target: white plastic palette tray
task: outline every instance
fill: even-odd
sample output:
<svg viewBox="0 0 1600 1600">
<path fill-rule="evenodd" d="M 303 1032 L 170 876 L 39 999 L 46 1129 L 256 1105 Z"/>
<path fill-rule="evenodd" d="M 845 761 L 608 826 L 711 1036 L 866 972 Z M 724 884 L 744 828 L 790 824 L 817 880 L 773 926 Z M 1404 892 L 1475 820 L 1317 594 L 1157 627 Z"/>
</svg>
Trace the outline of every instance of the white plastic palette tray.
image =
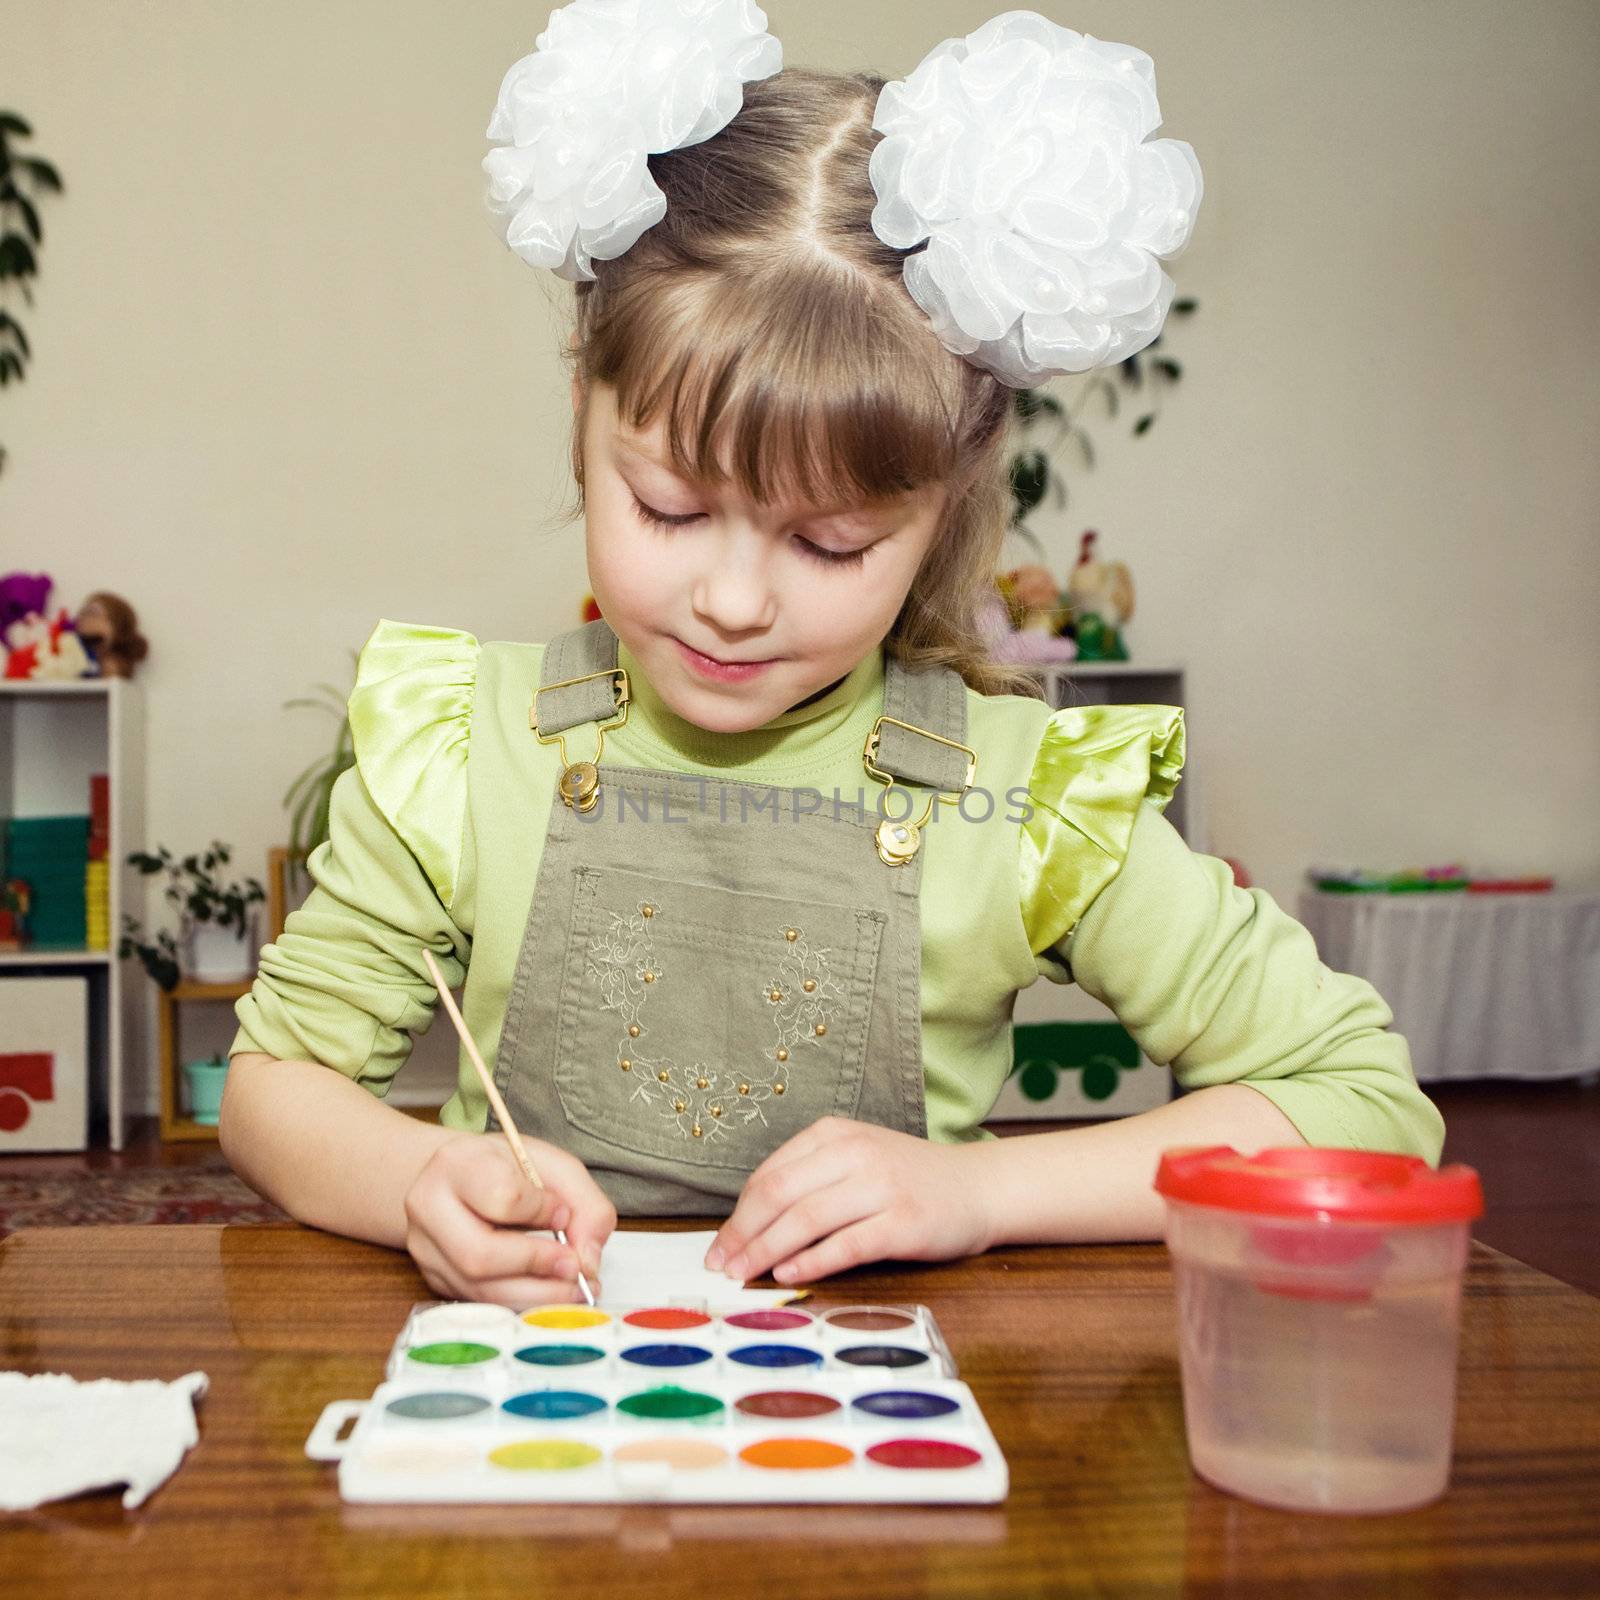
<svg viewBox="0 0 1600 1600">
<path fill-rule="evenodd" d="M 305 1445 L 313 1459 L 337 1462 L 342 1497 L 362 1502 L 504 1502 L 993 1503 L 1008 1493 L 1007 1463 L 926 1306 L 787 1307 L 716 1314 L 691 1303 L 602 1310 L 581 1306 L 540 1308 L 521 1314 L 487 1304 L 457 1303 L 415 1307 L 389 1357 L 386 1380 L 369 1401 L 336 1401 L 326 1407 Z"/>
</svg>

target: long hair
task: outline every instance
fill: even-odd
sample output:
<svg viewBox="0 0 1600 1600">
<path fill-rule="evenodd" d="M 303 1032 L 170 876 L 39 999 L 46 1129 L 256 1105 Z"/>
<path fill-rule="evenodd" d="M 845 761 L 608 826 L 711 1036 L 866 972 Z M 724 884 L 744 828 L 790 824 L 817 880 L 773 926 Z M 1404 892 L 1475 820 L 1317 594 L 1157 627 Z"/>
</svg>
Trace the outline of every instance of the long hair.
<svg viewBox="0 0 1600 1600">
<path fill-rule="evenodd" d="M 637 429 L 662 419 L 671 459 L 681 475 L 716 487 L 729 482 L 758 505 L 795 497 L 817 502 L 887 500 L 936 483 L 948 489 L 941 525 L 884 644 L 907 667 L 946 664 L 982 693 L 1038 692 L 1024 673 L 989 659 L 976 625 L 976 608 L 992 587 L 1011 508 L 1007 456 L 1011 393 L 999 380 L 945 349 L 902 283 L 904 253 L 880 241 L 869 224 L 875 196 L 868 174 L 880 77 L 791 69 L 745 86 L 743 107 L 726 128 L 701 144 L 649 158 L 650 171 L 667 199 L 667 214 L 618 259 L 594 263 L 595 281 L 576 284 L 576 325 L 568 356 L 580 378 L 614 388 L 620 416 Z M 582 495 L 581 414 L 572 436 L 575 478 Z"/>
</svg>

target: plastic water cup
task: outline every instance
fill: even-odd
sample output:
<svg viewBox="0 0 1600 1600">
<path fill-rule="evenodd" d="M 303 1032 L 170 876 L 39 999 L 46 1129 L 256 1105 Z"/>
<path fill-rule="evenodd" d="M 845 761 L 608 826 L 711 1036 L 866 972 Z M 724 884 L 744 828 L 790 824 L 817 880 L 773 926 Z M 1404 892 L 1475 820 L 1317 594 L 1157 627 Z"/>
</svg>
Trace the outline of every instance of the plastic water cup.
<svg viewBox="0 0 1600 1600">
<path fill-rule="evenodd" d="M 1314 1148 L 1272 1150 L 1250 1157 L 1221 1147 L 1166 1152 L 1155 1185 L 1167 1202 L 1167 1237 L 1175 1278 L 1185 1422 L 1194 1471 L 1219 1488 L 1269 1506 L 1324 1512 L 1390 1512 L 1423 1505 L 1443 1493 L 1449 1476 L 1454 1418 L 1460 1295 L 1470 1222 L 1483 1212 L 1478 1174 L 1462 1164 L 1435 1170 L 1416 1157 Z"/>
</svg>

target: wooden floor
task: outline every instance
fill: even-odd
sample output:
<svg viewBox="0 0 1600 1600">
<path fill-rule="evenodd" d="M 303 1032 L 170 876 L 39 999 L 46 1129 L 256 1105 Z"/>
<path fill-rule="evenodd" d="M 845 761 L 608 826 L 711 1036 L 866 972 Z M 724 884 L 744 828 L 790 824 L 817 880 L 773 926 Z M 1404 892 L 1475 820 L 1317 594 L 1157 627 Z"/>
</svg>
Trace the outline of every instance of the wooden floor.
<svg viewBox="0 0 1600 1600">
<path fill-rule="evenodd" d="M 1600 1296 L 1600 1081 L 1569 1081 L 1545 1084 L 1504 1082 L 1430 1085 L 1427 1091 L 1443 1112 L 1447 1128 L 1445 1159 L 1473 1165 L 1482 1177 L 1486 1209 L 1474 1235 L 1489 1245 Z"/>
<path fill-rule="evenodd" d="M 1478 1169 L 1485 1189 L 1486 1213 L 1474 1235 L 1489 1245 L 1591 1293 L 1600 1294 L 1600 1082 L 1568 1081 L 1548 1084 L 1505 1082 L 1431 1085 L 1428 1092 L 1442 1110 L 1447 1124 L 1446 1160 L 1464 1162 Z M 214 1144 L 160 1145 L 154 1119 L 138 1121 L 127 1149 L 119 1154 L 96 1150 L 81 1154 L 45 1156 L 0 1156 L 0 1175 L 158 1165 L 171 1167 L 216 1157 Z"/>
</svg>

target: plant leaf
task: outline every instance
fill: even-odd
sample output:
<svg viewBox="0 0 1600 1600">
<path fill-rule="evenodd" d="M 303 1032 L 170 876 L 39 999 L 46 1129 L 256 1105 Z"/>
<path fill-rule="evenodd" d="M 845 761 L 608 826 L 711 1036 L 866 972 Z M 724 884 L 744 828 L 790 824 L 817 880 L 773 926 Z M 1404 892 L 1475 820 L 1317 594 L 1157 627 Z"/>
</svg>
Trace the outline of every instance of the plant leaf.
<svg viewBox="0 0 1600 1600">
<path fill-rule="evenodd" d="M 55 167 L 47 161 L 38 158 L 19 156 L 13 161 L 16 169 L 28 171 L 38 186 L 59 193 L 63 191 L 62 181 Z"/>
<path fill-rule="evenodd" d="M 26 196 L 17 191 L 11 198 L 11 203 L 15 204 L 21 212 L 33 241 L 38 244 L 42 239 L 42 231 L 37 211 Z"/>
<path fill-rule="evenodd" d="M 1044 452 L 1036 450 L 1019 454 L 1011 463 L 1010 475 L 1012 492 L 1016 507 L 1016 520 L 1020 521 L 1042 501 L 1046 492 L 1048 477 L 1048 465 Z"/>
</svg>

